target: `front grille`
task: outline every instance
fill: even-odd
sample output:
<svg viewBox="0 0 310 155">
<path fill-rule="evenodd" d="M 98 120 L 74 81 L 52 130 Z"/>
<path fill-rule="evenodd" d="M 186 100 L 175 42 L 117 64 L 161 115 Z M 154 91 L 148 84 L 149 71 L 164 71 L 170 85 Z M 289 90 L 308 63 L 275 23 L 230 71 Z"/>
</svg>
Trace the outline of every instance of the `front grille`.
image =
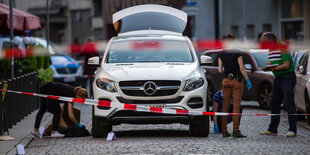
<svg viewBox="0 0 310 155">
<path fill-rule="evenodd" d="M 171 99 L 159 100 L 132 100 L 126 99 L 122 97 L 115 97 L 117 98 L 119 102 L 123 103 L 132 104 L 169 104 L 178 103 L 185 97 L 183 96 L 179 96 L 176 98 Z"/>
<path fill-rule="evenodd" d="M 69 68 L 58 68 L 56 69 L 59 74 L 69 74 L 76 73 L 77 72 L 77 68 L 75 67 L 71 67 Z"/>
<path fill-rule="evenodd" d="M 159 80 L 149 81 L 143 80 L 145 81 L 120 81 L 119 84 L 121 90 L 125 95 L 132 96 L 147 96 L 151 97 L 160 96 L 168 96 L 176 94 L 180 87 L 181 83 L 180 81 L 164 80 Z M 156 84 L 157 88 L 156 92 L 153 94 L 146 94 L 144 91 L 144 84 L 148 82 L 152 82 Z"/>
</svg>

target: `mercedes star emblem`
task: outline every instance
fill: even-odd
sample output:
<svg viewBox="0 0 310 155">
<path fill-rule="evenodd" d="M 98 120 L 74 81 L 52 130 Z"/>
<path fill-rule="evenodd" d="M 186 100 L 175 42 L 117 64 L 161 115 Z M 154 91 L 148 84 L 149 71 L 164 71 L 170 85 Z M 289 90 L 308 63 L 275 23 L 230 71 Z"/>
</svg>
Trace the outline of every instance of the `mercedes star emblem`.
<svg viewBox="0 0 310 155">
<path fill-rule="evenodd" d="M 151 95 L 155 94 L 157 87 L 157 86 L 154 82 L 150 81 L 149 81 L 145 83 L 143 87 L 145 89 L 143 90 L 145 94 L 150 96 Z"/>
</svg>

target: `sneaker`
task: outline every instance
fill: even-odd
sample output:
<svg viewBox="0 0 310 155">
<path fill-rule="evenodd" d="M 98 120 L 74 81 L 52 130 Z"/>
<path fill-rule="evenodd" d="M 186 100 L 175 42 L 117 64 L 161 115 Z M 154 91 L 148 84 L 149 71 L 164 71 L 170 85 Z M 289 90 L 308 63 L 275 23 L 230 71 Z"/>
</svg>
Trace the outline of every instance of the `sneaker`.
<svg viewBox="0 0 310 155">
<path fill-rule="evenodd" d="M 231 134 L 227 132 L 223 132 L 223 136 L 224 138 L 232 136 L 231 135 Z"/>
<path fill-rule="evenodd" d="M 277 135 L 277 133 L 272 132 L 268 130 L 260 132 L 260 134 L 265 135 Z"/>
<path fill-rule="evenodd" d="M 233 135 L 231 135 L 235 138 L 243 138 L 248 137 L 244 135 L 239 131 L 241 130 L 236 131 L 238 132 L 233 132 Z"/>
<path fill-rule="evenodd" d="M 51 137 L 64 137 L 64 134 L 62 134 L 57 131 L 53 134 L 52 132 Z"/>
<path fill-rule="evenodd" d="M 31 134 L 40 139 L 41 139 L 42 135 L 41 136 L 40 132 L 36 131 L 32 131 Z"/>
<path fill-rule="evenodd" d="M 296 133 L 292 131 L 288 131 L 286 135 L 286 137 L 296 137 Z"/>
</svg>

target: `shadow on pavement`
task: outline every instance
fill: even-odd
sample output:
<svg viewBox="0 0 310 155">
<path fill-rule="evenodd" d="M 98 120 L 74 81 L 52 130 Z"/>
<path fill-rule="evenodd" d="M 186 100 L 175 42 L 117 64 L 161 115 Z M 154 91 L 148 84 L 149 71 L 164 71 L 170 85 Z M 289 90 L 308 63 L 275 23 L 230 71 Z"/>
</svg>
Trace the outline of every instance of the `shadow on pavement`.
<svg viewBox="0 0 310 155">
<path fill-rule="evenodd" d="M 189 137 L 190 135 L 188 131 L 172 130 L 132 130 L 130 131 L 117 131 L 114 133 L 118 136 L 116 137 Z"/>
</svg>

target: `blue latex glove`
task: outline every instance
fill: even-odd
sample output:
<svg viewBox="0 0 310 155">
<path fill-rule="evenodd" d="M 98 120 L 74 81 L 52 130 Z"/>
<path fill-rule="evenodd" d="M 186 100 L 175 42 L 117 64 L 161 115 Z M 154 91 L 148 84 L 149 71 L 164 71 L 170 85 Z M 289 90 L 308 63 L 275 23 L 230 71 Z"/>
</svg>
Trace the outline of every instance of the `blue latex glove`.
<svg viewBox="0 0 310 155">
<path fill-rule="evenodd" d="M 82 127 L 85 126 L 79 123 L 77 125 L 78 127 Z"/>
<path fill-rule="evenodd" d="M 252 87 L 252 85 L 249 79 L 250 78 L 246 79 L 247 87 L 249 91 Z"/>
<path fill-rule="evenodd" d="M 217 124 L 215 125 L 214 126 L 214 133 L 217 134 L 219 133 L 219 128 Z"/>
</svg>

